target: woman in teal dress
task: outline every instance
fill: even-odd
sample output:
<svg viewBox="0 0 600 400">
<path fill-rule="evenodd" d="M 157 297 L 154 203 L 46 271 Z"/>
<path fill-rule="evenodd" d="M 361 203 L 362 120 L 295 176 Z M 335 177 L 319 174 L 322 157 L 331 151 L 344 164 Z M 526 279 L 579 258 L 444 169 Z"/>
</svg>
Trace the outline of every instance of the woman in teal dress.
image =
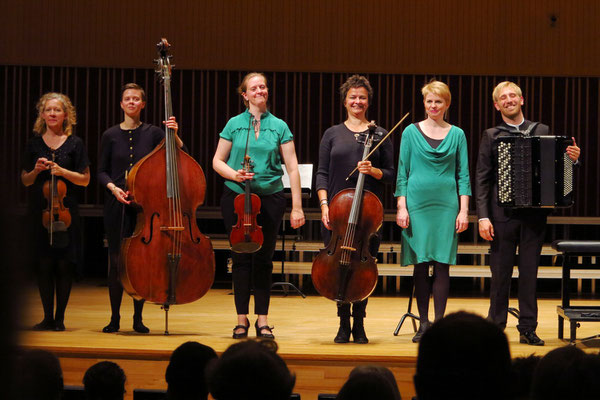
<svg viewBox="0 0 600 400">
<path fill-rule="evenodd" d="M 444 115 L 451 103 L 451 94 L 447 85 L 438 81 L 431 81 L 422 88 L 425 109 L 427 118 L 406 128 L 402 133 L 396 191 L 397 209 L 396 223 L 403 228 L 402 235 L 401 265 L 414 265 L 414 277 L 415 293 L 420 319 L 420 327 L 412 342 L 418 342 L 424 332 L 430 325 L 428 316 L 430 295 L 434 298 L 435 321 L 443 317 L 449 292 L 449 265 L 456 263 L 458 234 L 468 227 L 468 206 L 471 193 L 469 178 L 467 145 L 464 131 L 444 121 Z"/>
</svg>

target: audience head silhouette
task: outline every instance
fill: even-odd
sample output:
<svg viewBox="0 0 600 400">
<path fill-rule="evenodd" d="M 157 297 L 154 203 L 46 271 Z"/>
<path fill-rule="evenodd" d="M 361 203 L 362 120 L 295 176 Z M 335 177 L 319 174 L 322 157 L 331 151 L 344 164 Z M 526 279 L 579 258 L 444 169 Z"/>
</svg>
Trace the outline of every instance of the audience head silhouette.
<svg viewBox="0 0 600 400">
<path fill-rule="evenodd" d="M 173 351 L 165 374 L 165 378 L 168 385 L 167 394 L 168 399 L 173 400 L 203 400 L 207 399 L 208 393 L 208 388 L 205 376 L 206 365 L 218 356 L 212 348 L 194 341 L 190 341 L 181 345 Z"/>
<path fill-rule="evenodd" d="M 458 312 L 449 315 L 433 324 L 424 334 L 419 344 L 416 371 L 414 380 L 418 400 L 443 399 L 460 399 L 464 400 L 475 399 L 505 399 L 508 392 L 511 362 L 507 338 L 501 329 L 496 325 L 475 314 L 464 312 Z"/>
<path fill-rule="evenodd" d="M 271 340 L 248 340 L 231 345 L 218 359 L 212 361 L 207 370 L 207 375 L 210 392 L 216 400 L 289 400 L 295 383 L 295 376 L 290 372 L 282 358 L 277 353 L 277 344 Z"/>
<path fill-rule="evenodd" d="M 400 393 L 394 376 L 390 370 L 381 366 L 358 366 L 352 370 L 347 380 L 338 393 L 336 400 L 369 400 L 373 399 L 384 400 L 401 400 Z"/>
<path fill-rule="evenodd" d="M 45 350 L 29 350 L 24 353 L 18 358 L 15 370 L 16 389 L 15 398 L 23 400 L 57 400 L 61 398 L 63 389 L 63 381 L 62 370 L 58 358 L 53 354 Z"/>
<path fill-rule="evenodd" d="M 83 381 L 86 397 L 89 400 L 123 400 L 125 391 L 126 376 L 122 368 L 114 362 L 108 361 L 102 361 L 91 366 L 84 374 Z"/>
</svg>

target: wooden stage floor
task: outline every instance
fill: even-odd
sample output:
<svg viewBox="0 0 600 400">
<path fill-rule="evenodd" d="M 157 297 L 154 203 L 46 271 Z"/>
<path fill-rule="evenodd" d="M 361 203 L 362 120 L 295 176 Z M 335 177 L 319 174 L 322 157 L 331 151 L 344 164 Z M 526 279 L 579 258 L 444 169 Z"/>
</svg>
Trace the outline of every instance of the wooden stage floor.
<svg viewBox="0 0 600 400">
<path fill-rule="evenodd" d="M 169 316 L 169 336 L 164 335 L 164 313 L 158 305 L 146 304 L 144 311 L 144 321 L 151 331 L 148 335 L 138 334 L 132 331 L 132 300 L 125 294 L 121 312 L 121 331 L 116 334 L 105 334 L 100 331 L 109 321 L 110 313 L 107 288 L 88 284 L 76 284 L 73 289 L 65 320 L 66 332 L 37 332 L 22 330 L 19 340 L 23 347 L 48 349 L 60 357 L 66 384 L 79 386 L 86 368 L 100 360 L 113 360 L 123 367 L 127 375 L 127 398 L 131 399 L 134 388 L 165 388 L 164 373 L 171 351 L 186 341 L 197 341 L 210 346 L 220 353 L 235 341 L 230 336 L 236 322 L 232 297 L 229 290 L 213 289 L 206 296 L 191 304 L 172 306 Z M 371 343 L 364 345 L 332 343 L 337 330 L 336 308 L 333 302 L 318 296 L 309 296 L 304 299 L 296 295 L 284 296 L 275 293 L 271 299 L 270 324 L 275 325 L 274 333 L 279 347 L 279 353 L 297 377 L 295 392 L 300 393 L 303 399 L 316 399 L 318 393 L 336 393 L 354 366 L 361 364 L 380 364 L 391 368 L 396 376 L 403 398 L 411 398 L 414 394 L 412 383 L 417 350 L 411 339 L 414 334 L 410 322 L 406 322 L 398 336 L 392 335 L 400 317 L 406 312 L 408 299 L 404 297 L 370 297 L 367 310 L 366 331 Z M 539 320 L 538 335 L 546 341 L 546 347 L 536 347 L 519 344 L 515 318 L 509 315 L 509 324 L 506 330 L 513 357 L 526 356 L 535 353 L 541 355 L 566 343 L 557 338 L 557 320 L 556 307 L 560 300 L 539 300 Z M 488 298 L 449 298 L 447 312 L 466 310 L 483 315 L 487 314 Z M 41 320 L 43 314 L 36 288 L 29 288 L 26 292 L 27 303 L 23 313 L 22 326 L 31 326 Z M 576 333 L 580 338 L 600 333 L 600 324 L 583 323 Z M 577 300 L 573 304 L 597 305 L 598 301 Z M 516 299 L 511 299 L 511 306 L 517 307 Z M 255 336 L 252 328 L 250 337 Z"/>
</svg>

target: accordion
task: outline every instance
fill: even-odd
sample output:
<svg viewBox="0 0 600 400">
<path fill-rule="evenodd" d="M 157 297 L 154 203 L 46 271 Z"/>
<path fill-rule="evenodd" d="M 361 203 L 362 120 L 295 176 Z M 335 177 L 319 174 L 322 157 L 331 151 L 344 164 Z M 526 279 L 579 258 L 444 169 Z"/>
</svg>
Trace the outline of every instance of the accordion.
<svg viewBox="0 0 600 400">
<path fill-rule="evenodd" d="M 573 163 L 566 152 L 566 147 L 572 144 L 572 140 L 564 136 L 510 136 L 499 136 L 494 143 L 497 150 L 498 206 L 516 208 L 523 207 L 570 207 L 573 203 L 574 173 Z"/>
</svg>

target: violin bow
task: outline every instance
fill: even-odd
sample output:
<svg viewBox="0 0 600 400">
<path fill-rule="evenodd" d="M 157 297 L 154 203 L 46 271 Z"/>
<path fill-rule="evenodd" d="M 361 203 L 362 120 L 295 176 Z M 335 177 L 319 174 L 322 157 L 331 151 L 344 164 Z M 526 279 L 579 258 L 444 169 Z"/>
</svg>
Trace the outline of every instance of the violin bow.
<svg viewBox="0 0 600 400">
<path fill-rule="evenodd" d="M 403 117 L 388 133 L 367 155 L 362 161 L 367 161 L 369 158 L 378 148 L 397 128 L 409 115 L 411 113 L 407 112 Z M 349 179 L 358 168 L 358 166 L 353 169 L 351 173 L 347 176 L 346 181 Z"/>
</svg>

